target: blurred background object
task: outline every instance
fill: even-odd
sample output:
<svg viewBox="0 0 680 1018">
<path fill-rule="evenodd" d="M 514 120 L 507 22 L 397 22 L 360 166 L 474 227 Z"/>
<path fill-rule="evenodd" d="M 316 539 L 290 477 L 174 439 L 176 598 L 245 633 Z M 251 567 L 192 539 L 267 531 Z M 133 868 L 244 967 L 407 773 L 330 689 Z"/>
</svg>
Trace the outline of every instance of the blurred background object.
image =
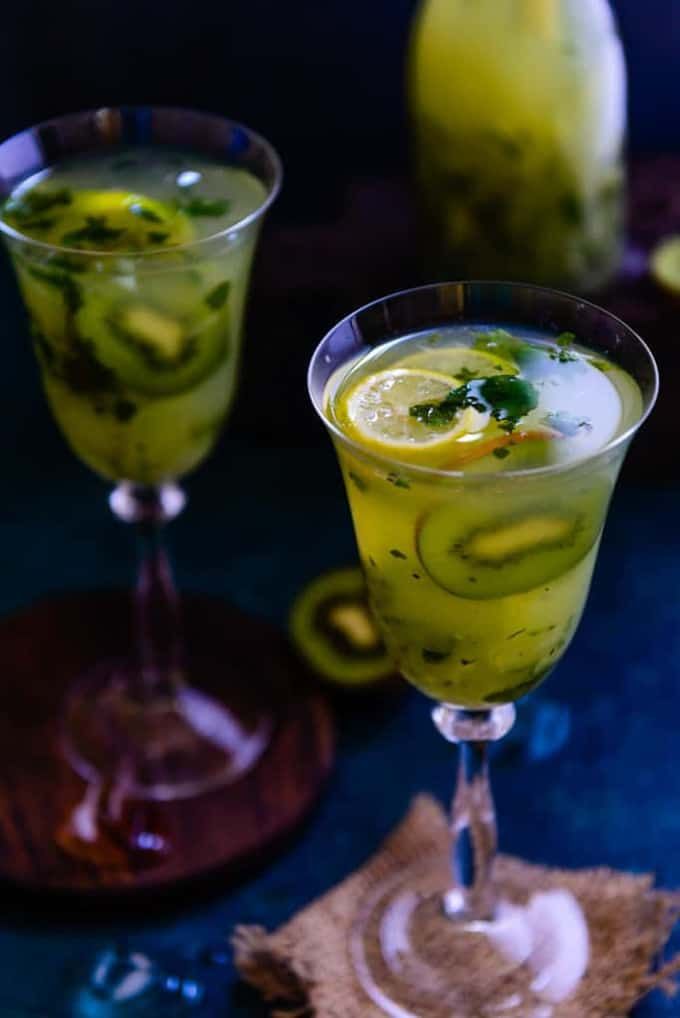
<svg viewBox="0 0 680 1018">
<path fill-rule="evenodd" d="M 625 172 L 623 161 L 626 118 L 626 74 L 622 48 L 607 0 L 485 0 L 472 5 L 462 0 L 422 0 L 412 33 L 408 81 L 418 199 L 424 222 L 423 252 L 430 279 L 500 279 L 539 283 L 577 292 L 594 292 L 616 275 L 622 255 L 624 220 Z"/>
</svg>

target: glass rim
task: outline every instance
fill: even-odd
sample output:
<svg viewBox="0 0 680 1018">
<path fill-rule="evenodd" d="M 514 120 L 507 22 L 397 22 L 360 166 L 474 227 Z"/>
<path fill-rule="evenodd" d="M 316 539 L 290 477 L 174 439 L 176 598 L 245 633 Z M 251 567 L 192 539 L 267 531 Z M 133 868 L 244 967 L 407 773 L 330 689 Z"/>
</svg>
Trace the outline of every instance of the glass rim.
<svg viewBox="0 0 680 1018">
<path fill-rule="evenodd" d="M 307 388 L 314 409 L 332 435 L 348 446 L 363 459 L 390 467 L 397 466 L 406 472 L 425 479 L 452 480 L 481 484 L 512 478 L 542 477 L 565 473 L 596 461 L 631 440 L 652 412 L 658 396 L 660 383 L 658 366 L 649 346 L 636 331 L 619 317 L 594 302 L 555 288 L 514 281 L 469 279 L 437 282 L 399 290 L 365 304 L 348 314 L 327 331 L 313 352 L 307 372 Z M 450 286 L 474 286 L 482 289 L 502 286 L 517 290 L 543 293 L 585 306 L 619 325 L 635 340 L 646 356 L 652 370 L 653 384 L 651 394 L 638 419 L 623 432 L 617 435 L 595 452 L 567 462 L 517 470 L 496 470 L 482 474 L 469 473 L 461 470 L 449 470 L 411 463 L 367 449 L 362 443 L 351 438 L 330 418 L 315 397 L 312 377 L 324 346 L 337 331 L 365 312 L 382 304 L 420 292 L 431 291 Z"/>
<path fill-rule="evenodd" d="M 8 136 L 0 141 L 0 154 L 4 145 L 12 142 L 26 134 L 82 117 L 95 116 L 105 111 L 143 110 L 191 115 L 220 121 L 224 124 L 244 132 L 250 140 L 262 148 L 274 169 L 273 179 L 262 202 L 239 220 L 207 236 L 166 247 L 150 248 L 143 251 L 115 251 L 85 250 L 47 242 L 29 236 L 11 226 L 0 216 L 0 234 L 31 247 L 53 253 L 89 258 L 124 259 L 144 259 L 163 254 L 170 254 L 195 249 L 201 245 L 213 242 L 231 232 L 238 232 L 263 216 L 281 191 L 283 179 L 283 166 L 281 158 L 272 144 L 261 134 L 239 121 L 208 111 L 172 105 L 129 106 L 116 105 L 91 108 L 46 119 Z M 155 147 L 152 140 L 150 147 Z"/>
</svg>

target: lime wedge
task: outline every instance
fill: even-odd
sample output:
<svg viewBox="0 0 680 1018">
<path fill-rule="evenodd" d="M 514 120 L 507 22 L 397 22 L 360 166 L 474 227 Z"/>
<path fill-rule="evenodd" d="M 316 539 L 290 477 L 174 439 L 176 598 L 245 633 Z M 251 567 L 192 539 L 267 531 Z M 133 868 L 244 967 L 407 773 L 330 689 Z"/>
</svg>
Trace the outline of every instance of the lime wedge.
<svg viewBox="0 0 680 1018">
<path fill-rule="evenodd" d="M 656 283 L 675 296 L 680 296 L 680 234 L 669 237 L 660 243 L 653 251 L 650 264 L 651 273 Z"/>
</svg>

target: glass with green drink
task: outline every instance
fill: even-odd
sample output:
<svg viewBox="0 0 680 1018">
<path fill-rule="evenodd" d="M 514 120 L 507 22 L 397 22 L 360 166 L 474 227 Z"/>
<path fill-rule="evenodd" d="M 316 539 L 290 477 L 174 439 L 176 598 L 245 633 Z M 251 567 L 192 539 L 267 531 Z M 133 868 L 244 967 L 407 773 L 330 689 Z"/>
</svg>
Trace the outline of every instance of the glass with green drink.
<svg viewBox="0 0 680 1018">
<path fill-rule="evenodd" d="M 143 551 L 135 599 L 137 642 L 126 661 L 104 662 L 74 685 L 65 710 L 64 742 L 69 759 L 84 779 L 95 784 L 119 782 L 131 798 L 164 800 L 192 797 L 239 777 L 255 763 L 267 744 L 271 720 L 262 705 L 251 701 L 238 709 L 226 662 L 214 664 L 225 673 L 223 698 L 201 691 L 201 675 L 187 674 L 177 596 L 161 538 L 163 524 L 179 514 L 186 500 L 179 481 L 209 455 L 227 420 L 236 392 L 244 309 L 252 260 L 263 217 L 280 190 L 281 163 L 269 143 L 249 129 L 218 116 L 179 109 L 138 107 L 101 109 L 51 120 L 0 144 L 0 177 L 5 198 L 0 223 L 26 308 L 45 392 L 57 423 L 77 457 L 114 487 L 109 503 L 118 518 L 137 525 Z"/>
<path fill-rule="evenodd" d="M 540 991 L 522 986 L 515 1006 L 504 991 L 507 960 L 495 956 L 475 989 L 451 962 L 465 957 L 468 944 L 493 932 L 504 907 L 504 888 L 494 880 L 496 828 L 486 760 L 488 744 L 506 735 L 515 721 L 515 702 L 540 684 L 561 660 L 577 628 L 588 593 L 609 503 L 629 442 L 654 406 L 658 372 L 648 348 L 625 324 L 594 305 L 551 290 L 503 283 L 450 283 L 406 291 L 368 305 L 336 326 L 320 344 L 310 364 L 309 383 L 312 400 L 330 433 L 341 464 L 374 613 L 395 664 L 408 680 L 437 703 L 432 716 L 441 735 L 460 746 L 460 771 L 451 824 L 453 875 L 445 857 L 424 861 L 375 891 L 357 918 L 350 946 L 359 977 L 372 1000 L 393 1016 L 457 1014 L 476 992 L 481 1014 L 527 1014 L 529 1005 L 541 1006 Z"/>
</svg>

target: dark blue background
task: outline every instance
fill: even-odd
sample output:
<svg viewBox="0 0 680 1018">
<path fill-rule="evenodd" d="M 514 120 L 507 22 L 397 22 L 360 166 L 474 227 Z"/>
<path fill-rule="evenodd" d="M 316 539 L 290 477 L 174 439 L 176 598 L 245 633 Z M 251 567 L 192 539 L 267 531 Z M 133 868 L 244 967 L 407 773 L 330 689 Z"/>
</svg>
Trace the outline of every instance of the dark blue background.
<svg viewBox="0 0 680 1018">
<path fill-rule="evenodd" d="M 172 0 L 62 0 L 29 0 L 5 5 L 0 46 L 0 137 L 51 115 L 108 103 L 164 103 L 211 109 L 254 125 L 280 148 L 288 169 L 287 201 L 279 206 L 279 215 L 308 216 L 322 201 L 322 196 L 356 173 L 404 169 L 405 153 L 402 90 L 404 50 L 415 0 L 294 0 L 288 4 L 269 0 L 199 0 L 189 3 Z M 631 71 L 631 143 L 637 149 L 680 149 L 680 7 L 675 0 L 615 0 Z"/>
</svg>

